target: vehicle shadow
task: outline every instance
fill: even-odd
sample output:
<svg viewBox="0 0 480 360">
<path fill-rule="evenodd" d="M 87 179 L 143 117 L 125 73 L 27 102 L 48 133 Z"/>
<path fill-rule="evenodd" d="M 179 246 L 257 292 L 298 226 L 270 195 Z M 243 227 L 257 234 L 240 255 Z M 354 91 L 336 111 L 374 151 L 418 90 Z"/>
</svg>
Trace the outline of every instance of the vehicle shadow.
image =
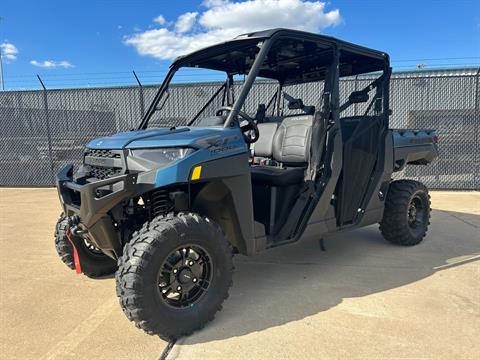
<svg viewBox="0 0 480 360">
<path fill-rule="evenodd" d="M 182 340 L 182 344 L 204 343 L 243 335 L 303 319 L 334 307 L 347 298 L 361 297 L 406 285 L 428 277 L 438 271 L 471 262 L 480 260 L 480 215 L 434 210 L 430 230 L 424 242 L 414 247 L 404 247 L 392 245 L 383 240 L 377 226 L 372 226 L 347 233 L 335 235 L 326 239 L 326 252 L 321 251 L 318 242 L 311 241 L 274 249 L 253 257 L 236 256 L 235 263 L 234 285 L 231 290 L 229 299 L 224 303 L 223 310 L 217 314 L 215 320 L 203 329 Z"/>
</svg>

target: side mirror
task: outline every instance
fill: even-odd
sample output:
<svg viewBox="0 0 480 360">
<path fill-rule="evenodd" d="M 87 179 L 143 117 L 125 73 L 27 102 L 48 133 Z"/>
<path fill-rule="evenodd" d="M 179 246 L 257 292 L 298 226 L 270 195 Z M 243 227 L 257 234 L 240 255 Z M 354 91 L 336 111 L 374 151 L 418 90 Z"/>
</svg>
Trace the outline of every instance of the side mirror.
<svg viewBox="0 0 480 360">
<path fill-rule="evenodd" d="M 348 98 L 349 103 L 353 104 L 358 103 L 364 103 L 368 101 L 369 97 L 368 93 L 367 92 L 359 91 L 353 91 L 349 96 L 349 100 Z"/>
</svg>

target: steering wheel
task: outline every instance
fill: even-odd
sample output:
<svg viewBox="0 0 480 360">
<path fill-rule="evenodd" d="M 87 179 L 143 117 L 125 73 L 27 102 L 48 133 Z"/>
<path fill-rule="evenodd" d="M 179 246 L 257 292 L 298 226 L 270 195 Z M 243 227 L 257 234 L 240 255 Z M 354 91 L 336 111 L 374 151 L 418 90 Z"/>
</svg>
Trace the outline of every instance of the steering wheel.
<svg viewBox="0 0 480 360">
<path fill-rule="evenodd" d="M 238 114 L 242 121 L 240 121 L 240 128 L 242 132 L 245 141 L 248 145 L 257 141 L 259 137 L 259 131 L 254 119 L 244 112 L 239 110 Z M 227 112 L 231 112 L 234 108 L 230 106 L 222 106 L 215 111 L 215 116 L 220 116 Z"/>
</svg>

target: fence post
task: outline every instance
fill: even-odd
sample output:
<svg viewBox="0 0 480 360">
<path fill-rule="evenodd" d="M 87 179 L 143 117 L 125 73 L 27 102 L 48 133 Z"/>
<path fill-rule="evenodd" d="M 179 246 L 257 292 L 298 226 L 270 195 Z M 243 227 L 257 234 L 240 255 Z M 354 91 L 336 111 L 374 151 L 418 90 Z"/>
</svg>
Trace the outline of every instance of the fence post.
<svg viewBox="0 0 480 360">
<path fill-rule="evenodd" d="M 133 74 L 139 86 L 140 105 L 141 115 L 143 119 L 145 112 L 144 104 L 144 100 L 143 87 L 135 71 L 133 69 Z"/>
<path fill-rule="evenodd" d="M 49 113 L 48 104 L 47 90 L 42 80 L 38 74 L 37 73 L 37 77 L 43 89 L 44 105 L 45 112 L 46 128 L 47 136 L 48 148 L 50 164 L 51 176 L 51 181 L 54 182 L 55 176 L 53 157 L 52 144 L 50 125 Z"/>
<path fill-rule="evenodd" d="M 480 130 L 480 108 L 479 110 L 480 102 L 479 94 L 480 88 L 479 90 L 480 84 L 480 67 L 479 67 L 476 74 L 475 85 L 475 94 L 474 99 L 475 103 L 474 118 L 474 145 L 477 150 L 480 148 L 479 130 Z M 478 158 L 479 156 L 478 151 L 474 151 L 474 186 L 475 190 L 480 190 L 480 166 L 478 162 L 480 161 Z"/>
</svg>

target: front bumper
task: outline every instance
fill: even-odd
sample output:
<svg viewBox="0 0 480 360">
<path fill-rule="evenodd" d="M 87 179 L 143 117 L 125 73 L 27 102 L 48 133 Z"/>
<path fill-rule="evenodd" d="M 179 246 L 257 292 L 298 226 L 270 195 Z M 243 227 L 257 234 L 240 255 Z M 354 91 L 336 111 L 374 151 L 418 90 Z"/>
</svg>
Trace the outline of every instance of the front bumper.
<svg viewBox="0 0 480 360">
<path fill-rule="evenodd" d="M 73 180 L 73 165 L 67 165 L 59 171 L 56 177 L 56 185 L 60 200 L 66 216 L 78 215 L 80 219 L 79 227 L 86 230 L 90 241 L 108 255 L 114 257 L 118 257 L 122 251 L 121 241 L 120 236 L 108 212 L 121 202 L 130 199 L 138 193 L 146 192 L 150 187 L 146 184 L 137 185 L 137 174 L 124 174 L 106 179 L 84 184 Z M 107 194 L 103 191 L 99 191 L 99 189 L 109 189 Z"/>
</svg>

